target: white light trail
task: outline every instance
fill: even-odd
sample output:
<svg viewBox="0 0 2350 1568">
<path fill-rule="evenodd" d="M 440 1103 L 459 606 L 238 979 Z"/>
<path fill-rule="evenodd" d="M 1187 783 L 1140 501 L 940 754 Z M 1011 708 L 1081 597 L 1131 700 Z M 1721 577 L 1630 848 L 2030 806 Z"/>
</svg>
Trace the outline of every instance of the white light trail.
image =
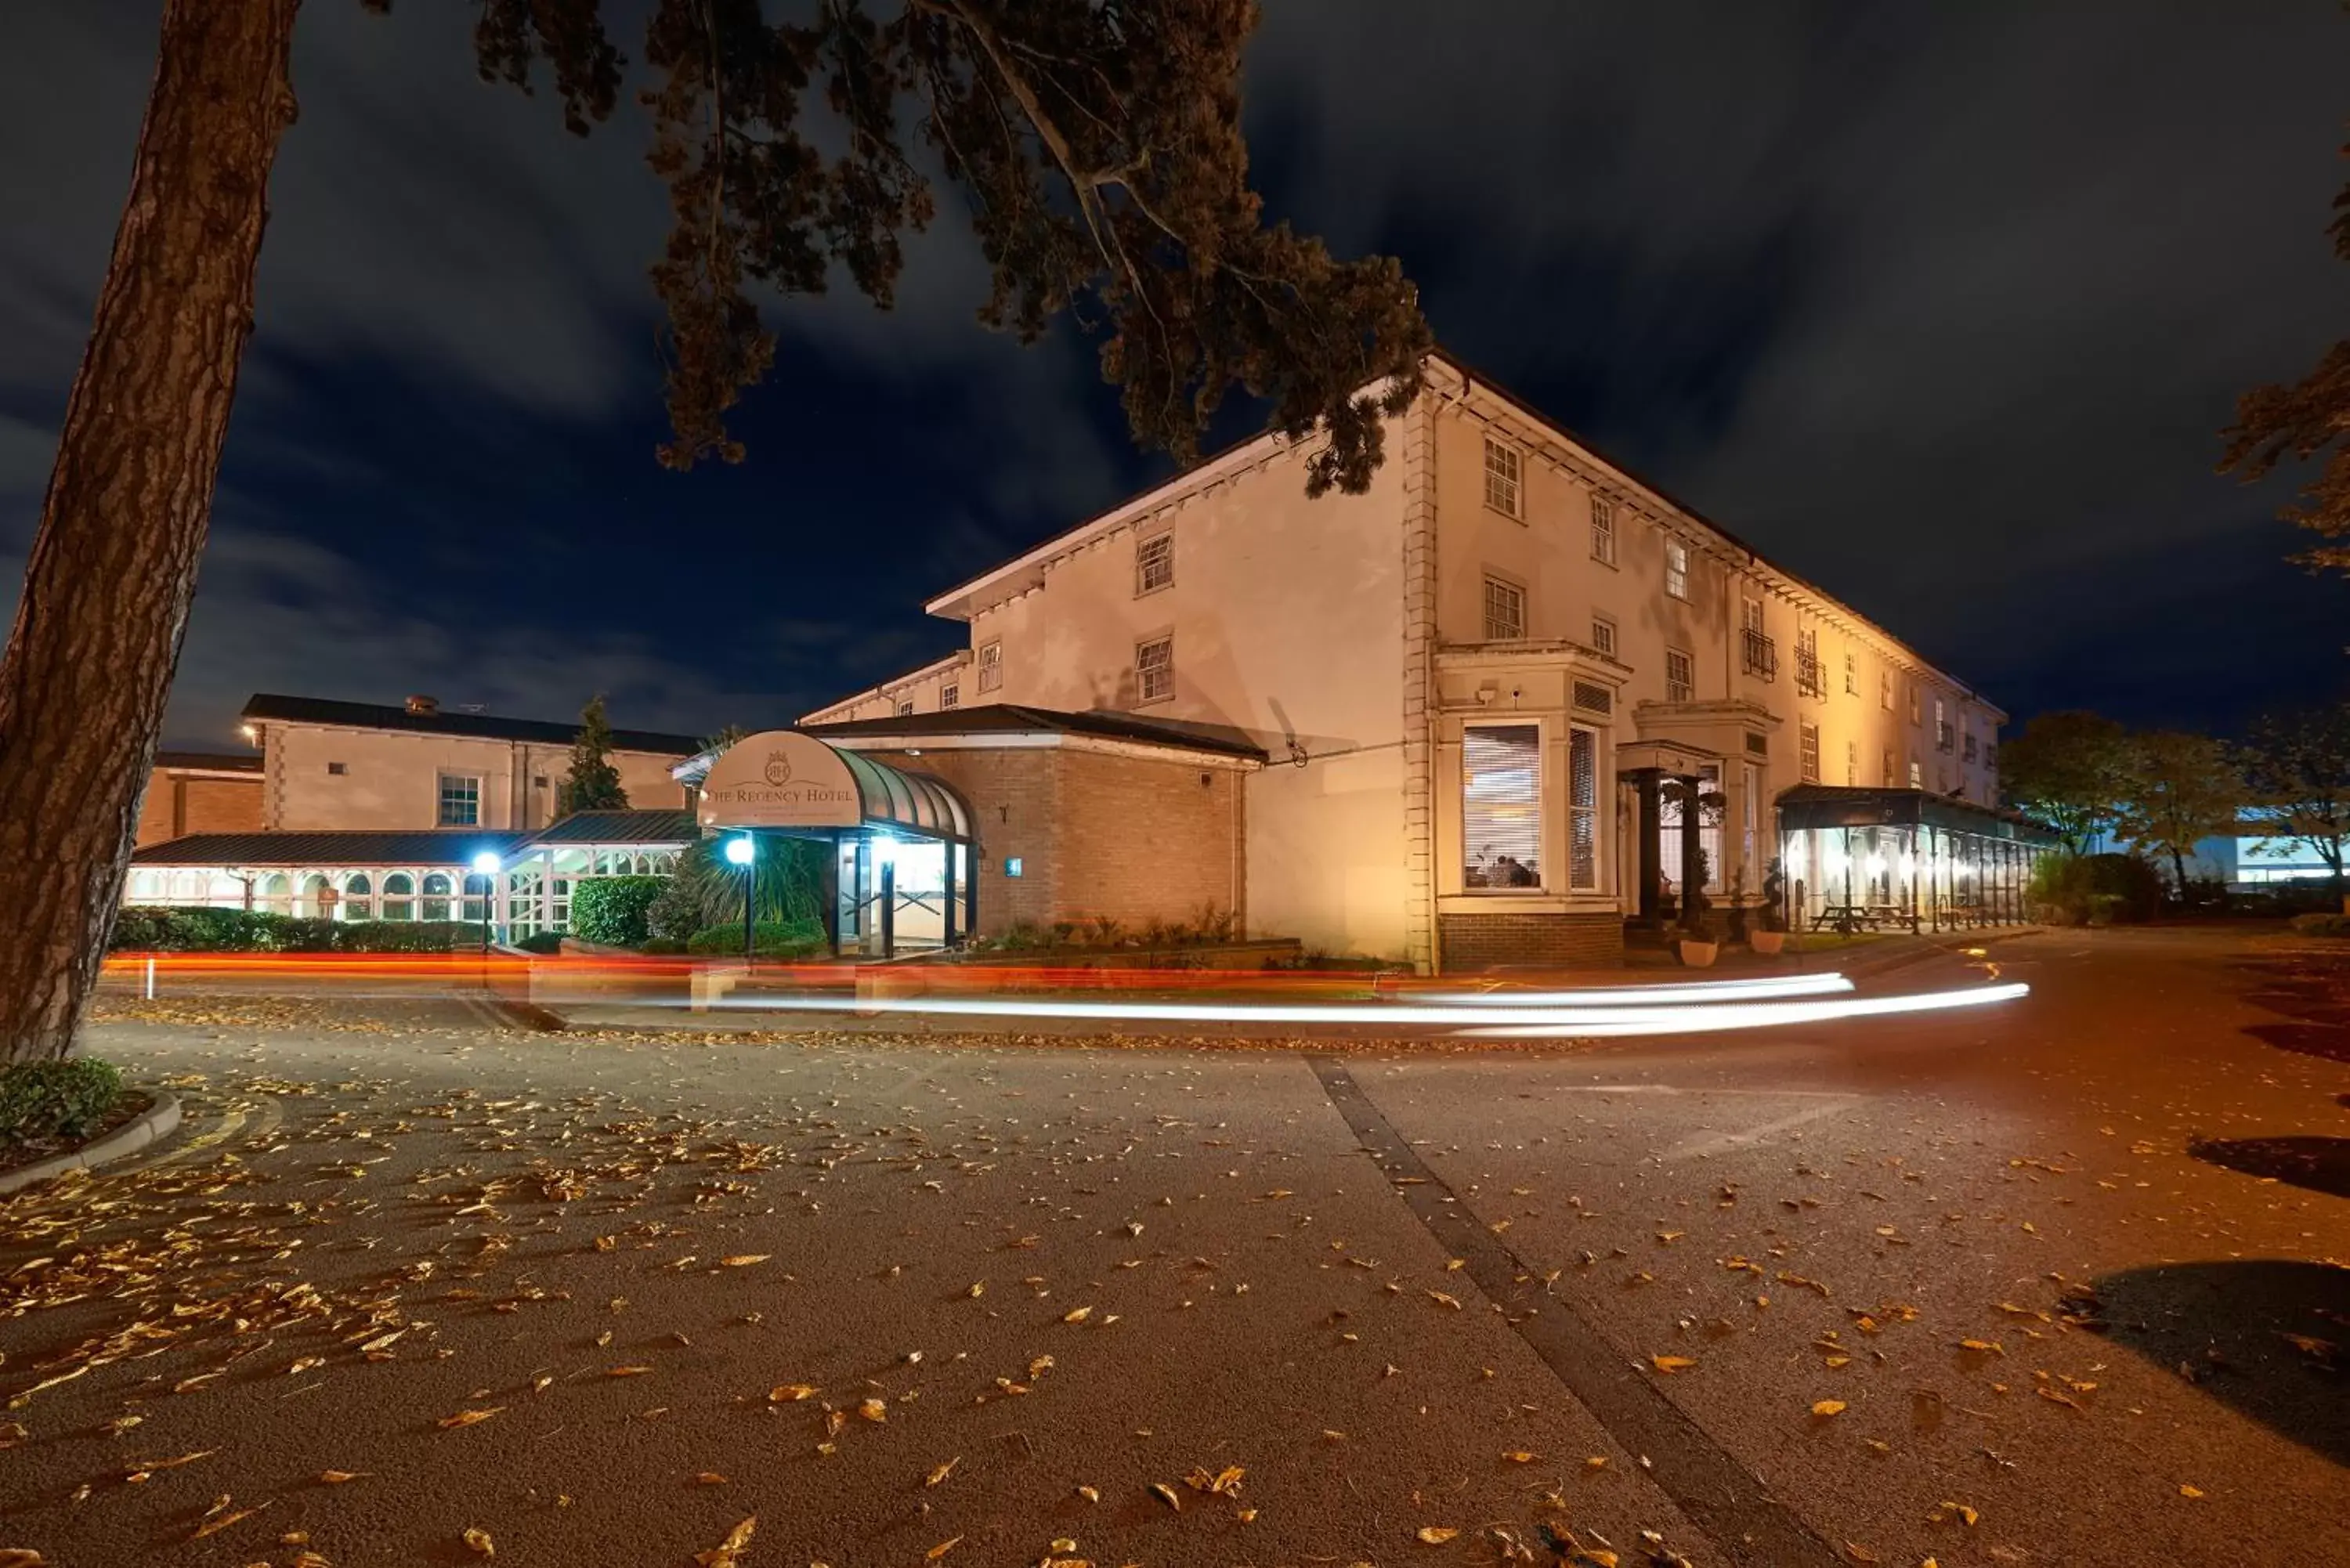
<svg viewBox="0 0 2350 1568">
<path fill-rule="evenodd" d="M 1841 973 L 1830 972 L 1637 986 L 1607 987 L 1574 991 L 1414 992 L 1415 1002 L 1515 1008 L 1539 1006 L 1627 1006 L 1665 1003 L 1698 1003 L 1847 992 L 1855 990 L 1853 982 Z"/>
<path fill-rule="evenodd" d="M 1498 1010 L 1488 1006 L 1398 1004 L 1240 1004 L 951 997 L 862 998 L 799 996 L 729 997 L 719 1005 L 747 1010 L 957 1017 L 1048 1019 L 1111 1022 L 1263 1024 L 1338 1024 L 1389 1031 L 1401 1027 L 1454 1027 L 1465 1035 L 1504 1038 L 1568 1037 L 1708 1032 L 1986 1004 L 2027 995 L 2028 985 L 2015 983 L 1907 996 L 1608 1007 L 1532 1007 L 1510 1010 L 1508 1024 L 1497 1024 Z"/>
</svg>

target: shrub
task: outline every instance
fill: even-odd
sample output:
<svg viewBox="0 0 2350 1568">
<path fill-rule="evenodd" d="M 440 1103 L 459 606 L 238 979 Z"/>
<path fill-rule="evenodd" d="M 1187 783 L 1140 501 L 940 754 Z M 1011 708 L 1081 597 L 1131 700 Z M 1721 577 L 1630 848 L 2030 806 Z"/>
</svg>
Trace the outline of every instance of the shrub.
<svg viewBox="0 0 2350 1568">
<path fill-rule="evenodd" d="M 2350 915 L 2339 913 L 2306 913 L 2293 917 L 2290 923 L 2292 930 L 2303 935 L 2324 938 L 2350 938 Z"/>
<path fill-rule="evenodd" d="M 580 940 L 611 946 L 638 947 L 650 935 L 647 918 L 651 908 L 673 879 L 666 877 L 631 876 L 584 879 L 574 885 L 569 909 L 570 934 Z"/>
<path fill-rule="evenodd" d="M 663 885 L 644 911 L 649 938 L 679 943 L 680 949 L 705 926 L 702 893 L 698 885 L 689 879 L 673 876 L 663 879 Z"/>
<path fill-rule="evenodd" d="M 120 1073 L 110 1063 L 84 1057 L 21 1064 L 0 1069 L 0 1147 L 55 1137 L 79 1137 L 93 1129 L 115 1106 L 122 1091 Z"/>
<path fill-rule="evenodd" d="M 650 937 L 639 945 L 639 950 L 645 955 L 653 956 L 681 955 L 689 951 L 685 941 L 665 937 Z"/>
<path fill-rule="evenodd" d="M 823 929 L 813 920 L 760 921 L 754 929 L 756 955 L 765 957 L 803 957 L 826 949 L 828 944 Z M 739 924 L 707 927 L 694 933 L 685 944 L 687 952 L 705 956 L 740 955 L 743 949 L 743 928 Z"/>
<path fill-rule="evenodd" d="M 2034 868 L 2030 891 L 2041 919 L 2059 925 L 2132 923 L 2151 919 L 2158 912 L 2164 898 L 2164 885 L 2158 870 L 2147 861 L 2132 855 L 2108 853 L 2085 856 L 2054 855 L 2043 857 Z"/>
<path fill-rule="evenodd" d="M 444 952 L 480 943 L 483 930 L 479 922 L 337 921 L 317 919 L 296 919 L 273 912 L 207 908 L 140 908 L 120 912 L 109 945 L 112 950 L 195 952 Z"/>
<path fill-rule="evenodd" d="M 561 932 L 538 931 L 517 940 L 510 945 L 523 951 L 541 955 L 559 954 L 563 939 Z"/>
</svg>

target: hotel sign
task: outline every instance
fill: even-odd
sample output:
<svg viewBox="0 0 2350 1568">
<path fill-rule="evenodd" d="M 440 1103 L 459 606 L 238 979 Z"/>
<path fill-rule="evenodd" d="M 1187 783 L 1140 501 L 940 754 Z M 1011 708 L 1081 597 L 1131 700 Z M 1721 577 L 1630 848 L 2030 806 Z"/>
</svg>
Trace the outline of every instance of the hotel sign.
<svg viewBox="0 0 2350 1568">
<path fill-rule="evenodd" d="M 794 731 L 768 731 L 745 737 L 716 758 L 702 784 L 697 810 L 698 823 L 705 828 L 812 827 L 857 827 L 863 822 L 862 796 L 853 774 L 837 752 L 818 740 Z"/>
</svg>

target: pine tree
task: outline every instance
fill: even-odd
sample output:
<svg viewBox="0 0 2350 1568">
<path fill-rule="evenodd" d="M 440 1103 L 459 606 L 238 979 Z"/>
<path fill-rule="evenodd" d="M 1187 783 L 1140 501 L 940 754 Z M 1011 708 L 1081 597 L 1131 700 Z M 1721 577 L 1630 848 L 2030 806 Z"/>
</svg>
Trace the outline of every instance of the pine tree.
<svg viewBox="0 0 2350 1568">
<path fill-rule="evenodd" d="M 555 812 L 558 819 L 579 811 L 625 809 L 630 805 L 610 755 L 614 743 L 603 695 L 598 694 L 583 707 L 581 727 L 574 740 L 568 773 L 558 787 Z"/>
</svg>

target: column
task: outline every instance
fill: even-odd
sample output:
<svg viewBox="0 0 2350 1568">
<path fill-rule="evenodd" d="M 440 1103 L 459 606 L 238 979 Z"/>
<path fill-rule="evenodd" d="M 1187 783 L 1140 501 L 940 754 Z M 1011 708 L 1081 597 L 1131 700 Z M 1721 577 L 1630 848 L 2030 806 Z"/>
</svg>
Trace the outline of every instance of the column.
<svg viewBox="0 0 2350 1568">
<path fill-rule="evenodd" d="M 958 909 L 957 846 L 950 839 L 941 844 L 943 877 L 941 902 L 942 946 L 951 950 L 956 942 Z"/>
<path fill-rule="evenodd" d="M 1661 874 L 1661 818 L 1659 791 L 1660 775 L 1653 769 L 1642 769 L 1635 775 L 1638 787 L 1638 920 L 1643 926 L 1656 927 L 1660 919 L 1659 884 Z"/>
<path fill-rule="evenodd" d="M 1695 777 L 1682 777 L 1676 780 L 1684 791 L 1680 824 L 1682 885 L 1679 906 L 1680 917 L 1686 924 L 1693 893 L 1701 893 L 1704 884 L 1711 877 L 1698 875 L 1699 861 L 1702 851 L 1701 830 L 1701 809 L 1702 780 Z"/>
</svg>

